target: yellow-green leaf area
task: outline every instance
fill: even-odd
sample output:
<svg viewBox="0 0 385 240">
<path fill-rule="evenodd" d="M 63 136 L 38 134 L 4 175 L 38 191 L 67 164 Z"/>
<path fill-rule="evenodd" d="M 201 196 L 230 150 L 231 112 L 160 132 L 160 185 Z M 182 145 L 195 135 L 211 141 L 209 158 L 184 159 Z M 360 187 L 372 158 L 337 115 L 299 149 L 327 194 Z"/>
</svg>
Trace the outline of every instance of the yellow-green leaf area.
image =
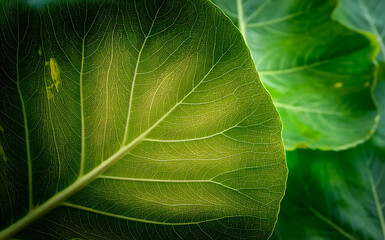
<svg viewBox="0 0 385 240">
<path fill-rule="evenodd" d="M 46 87 L 48 100 L 54 97 L 54 91 L 59 92 L 59 84 L 61 84 L 60 74 L 60 70 L 59 66 L 57 62 L 54 58 L 50 58 L 48 62 L 47 60 L 45 63 L 45 68 L 49 68 L 49 77 L 46 76 L 47 80 L 46 81 L 47 86 Z M 39 49 L 40 51 L 41 53 L 41 49 Z"/>
<path fill-rule="evenodd" d="M 267 239 L 272 233 L 285 188 L 287 173 L 282 137 L 282 124 L 269 94 L 261 83 L 249 50 L 237 29 L 223 13 L 208 0 L 173 1 L 165 0 L 130 0 L 126 1 L 52 1 L 48 3 L 1 1 L 5 16 L 1 19 L 2 39 L 0 49 L 4 57 L 0 58 L 0 123 L 7 132 L 0 138 L 8 163 L 0 162 L 2 212 L 0 222 L 0 238 L 41 239 L 221 239 L 248 238 Z"/>
</svg>

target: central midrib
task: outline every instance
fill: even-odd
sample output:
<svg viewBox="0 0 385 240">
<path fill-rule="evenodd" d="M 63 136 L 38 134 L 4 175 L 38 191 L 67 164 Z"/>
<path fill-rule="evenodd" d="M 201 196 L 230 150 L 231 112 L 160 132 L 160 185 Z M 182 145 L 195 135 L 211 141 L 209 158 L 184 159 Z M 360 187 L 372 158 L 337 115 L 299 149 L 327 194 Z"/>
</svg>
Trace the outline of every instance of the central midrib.
<svg viewBox="0 0 385 240">
<path fill-rule="evenodd" d="M 80 177 L 72 184 L 62 191 L 58 193 L 41 205 L 28 213 L 27 215 L 11 225 L 0 233 L 0 239 L 6 239 L 10 238 L 16 234 L 27 226 L 40 218 L 62 204 L 64 201 L 83 188 L 89 184 L 116 162 L 123 157 L 140 143 L 141 143 L 145 136 L 155 128 L 166 116 L 166 115 L 157 121 L 154 125 L 141 135 L 134 140 L 129 144 L 121 148 L 114 154 L 107 159 L 98 166 L 88 173 Z M 174 108 L 167 113 L 168 114 L 178 105 L 175 105 Z"/>
</svg>

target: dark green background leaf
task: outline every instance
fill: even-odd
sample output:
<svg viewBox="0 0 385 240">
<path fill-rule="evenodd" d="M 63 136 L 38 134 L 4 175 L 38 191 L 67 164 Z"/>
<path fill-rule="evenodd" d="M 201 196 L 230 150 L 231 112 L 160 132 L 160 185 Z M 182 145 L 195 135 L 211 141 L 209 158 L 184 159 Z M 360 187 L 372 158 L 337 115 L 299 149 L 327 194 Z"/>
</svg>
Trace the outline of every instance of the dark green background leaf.
<svg viewBox="0 0 385 240">
<path fill-rule="evenodd" d="M 385 199 L 385 192 L 383 187 L 385 183 L 385 149 L 379 149 L 370 142 L 350 150 L 339 152 L 327 152 L 304 150 L 298 150 L 294 152 L 288 152 L 287 157 L 290 173 L 287 191 L 281 207 L 278 224 L 272 239 L 307 239 L 311 240 L 328 239 L 348 239 L 352 240 L 365 239 L 377 240 L 385 237 L 384 213 Z"/>
<path fill-rule="evenodd" d="M 281 122 L 270 97 L 259 80 L 253 61 L 240 33 L 222 13 L 208 1 L 201 0 L 187 1 L 132 1 L 78 2 L 62 1 L 45 5 L 18 4 L 14 1 L 2 1 L 1 34 L 0 102 L 1 148 L 0 174 L 1 228 L 0 238 L 11 236 L 26 227 L 18 236 L 30 239 L 54 238 L 111 239 L 217 239 L 252 238 L 265 239 L 271 234 L 285 187 L 287 173 L 281 136 Z"/>
</svg>

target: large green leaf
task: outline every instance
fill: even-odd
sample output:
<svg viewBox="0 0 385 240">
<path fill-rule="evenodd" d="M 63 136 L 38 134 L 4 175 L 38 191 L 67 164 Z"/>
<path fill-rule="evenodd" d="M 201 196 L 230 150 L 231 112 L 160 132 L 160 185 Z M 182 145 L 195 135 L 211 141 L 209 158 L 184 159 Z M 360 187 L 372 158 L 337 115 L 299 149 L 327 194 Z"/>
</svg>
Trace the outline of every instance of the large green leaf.
<svg viewBox="0 0 385 240">
<path fill-rule="evenodd" d="M 24 4 L 19 1 L 2 1 L 0 57 L 1 105 L 1 159 L 0 163 L 1 239 L 17 234 L 18 238 L 37 239 L 219 239 L 250 238 L 265 239 L 271 234 L 285 187 L 287 173 L 281 135 L 281 122 L 269 95 L 260 82 L 253 61 L 240 33 L 224 15 L 209 1 L 132 0 L 98 2 L 56 1 L 44 6 L 37 1 L 29 1 L 32 5 Z"/>
<path fill-rule="evenodd" d="M 284 125 L 283 136 L 286 148 L 290 150 L 296 148 L 312 148 L 341 150 L 355 145 L 368 139 L 375 129 L 377 116 L 370 92 L 373 78 L 373 66 L 371 62 L 379 49 L 373 35 L 363 35 L 342 26 L 330 17 L 335 5 L 335 0 L 312 0 L 308 1 L 292 0 L 232 0 L 226 1 L 214 0 L 239 27 L 244 36 L 251 51 L 262 80 L 272 96 L 275 104 L 280 112 Z"/>
</svg>

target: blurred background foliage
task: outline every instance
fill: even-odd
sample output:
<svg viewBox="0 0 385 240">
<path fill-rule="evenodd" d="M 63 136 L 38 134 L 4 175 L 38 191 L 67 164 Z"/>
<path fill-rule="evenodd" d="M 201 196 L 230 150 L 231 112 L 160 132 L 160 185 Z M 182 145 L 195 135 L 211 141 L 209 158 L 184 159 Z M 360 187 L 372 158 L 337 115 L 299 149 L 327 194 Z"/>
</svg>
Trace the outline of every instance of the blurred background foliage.
<svg viewBox="0 0 385 240">
<path fill-rule="evenodd" d="M 290 171 L 286 195 L 282 203 L 278 223 L 271 239 L 385 239 L 384 209 L 385 205 L 385 29 L 385 0 L 375 0 L 305 1 L 297 0 L 243 0 L 221 1 L 214 1 L 233 21 L 238 26 L 251 50 L 262 80 L 271 94 L 281 115 L 284 125 L 283 135 L 287 151 L 287 162 Z"/>
</svg>

